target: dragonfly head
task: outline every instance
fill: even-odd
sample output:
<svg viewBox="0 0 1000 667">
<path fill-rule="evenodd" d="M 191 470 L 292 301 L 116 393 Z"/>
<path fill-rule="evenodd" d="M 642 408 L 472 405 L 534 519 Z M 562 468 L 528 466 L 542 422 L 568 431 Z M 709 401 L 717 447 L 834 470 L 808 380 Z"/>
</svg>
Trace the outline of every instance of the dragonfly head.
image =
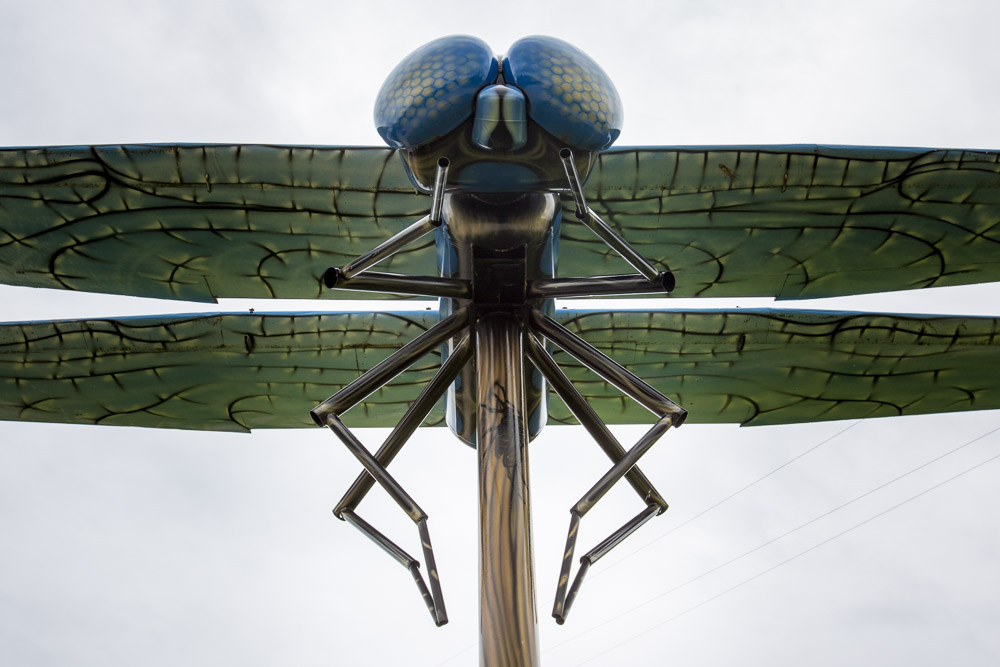
<svg viewBox="0 0 1000 667">
<path fill-rule="evenodd" d="M 375 107 L 376 128 L 389 146 L 399 149 L 412 181 L 422 190 L 430 191 L 437 159 L 447 157 L 451 162 L 449 190 L 510 192 L 565 190 L 566 183 L 558 152 L 566 147 L 573 151 L 579 173 L 585 178 L 598 152 L 609 147 L 621 132 L 622 116 L 620 99 L 608 76 L 590 57 L 572 45 L 551 37 L 527 37 L 516 42 L 505 57 L 496 57 L 482 40 L 467 36 L 449 36 L 434 41 L 414 51 L 393 70 L 379 92 Z"/>
</svg>

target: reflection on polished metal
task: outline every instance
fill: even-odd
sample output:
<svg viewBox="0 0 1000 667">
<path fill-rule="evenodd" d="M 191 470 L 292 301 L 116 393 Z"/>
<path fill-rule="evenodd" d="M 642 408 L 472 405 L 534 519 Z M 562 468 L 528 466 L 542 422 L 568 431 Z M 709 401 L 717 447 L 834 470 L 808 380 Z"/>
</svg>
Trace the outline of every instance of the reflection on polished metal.
<svg viewBox="0 0 1000 667">
<path fill-rule="evenodd" d="M 350 279 L 374 265 L 392 255 L 435 229 L 438 225 L 431 221 L 430 216 L 427 215 L 400 232 L 381 243 L 370 251 L 352 261 L 340 269 L 341 275 L 346 279 Z"/>
<path fill-rule="evenodd" d="M 667 509 L 667 505 L 649 501 L 646 508 L 581 558 L 581 566 L 567 594 L 567 587 L 581 519 L 610 489 L 626 472 L 634 467 L 639 459 L 671 427 L 671 416 L 664 416 L 585 494 L 571 510 L 571 520 L 552 614 L 559 624 L 563 624 L 589 567 L 651 518 Z"/>
<path fill-rule="evenodd" d="M 612 249 L 634 268 L 650 281 L 656 280 L 661 272 L 653 266 L 624 239 L 592 210 L 587 206 L 579 176 L 573 156 L 573 152 L 568 148 L 563 148 L 559 153 L 576 206 L 576 215 L 579 220 L 588 227 Z"/>
<path fill-rule="evenodd" d="M 537 342 L 534 336 L 529 335 L 526 340 L 526 348 L 528 357 L 557 394 L 562 399 L 576 419 L 580 422 L 609 458 L 616 463 L 625 456 L 626 451 L 604 423 L 541 344 Z M 636 467 L 627 472 L 626 479 L 644 502 L 654 502 L 666 508 L 667 503 L 640 470 Z"/>
<path fill-rule="evenodd" d="M 424 580 L 419 571 L 419 562 L 380 532 L 351 510 L 343 510 L 343 518 L 357 528 L 396 560 L 409 570 L 437 626 L 441 626 L 447 623 L 447 617 L 442 601 L 440 606 L 436 603 L 440 597 L 440 591 L 437 582 L 437 573 L 433 565 L 433 559 L 425 520 L 418 521 L 418 530 L 424 546 L 425 557 L 429 551 L 432 556 L 427 560 L 429 568 L 429 575 L 432 585 L 435 589 L 434 595 L 429 591 Z"/>
<path fill-rule="evenodd" d="M 480 530 L 479 558 L 480 584 L 480 665 L 484 667 L 532 667 L 538 664 L 537 617 L 535 608 L 528 469 L 526 454 L 527 435 L 525 408 L 522 325 L 510 314 L 496 313 L 482 318 L 476 325 L 476 353 L 479 405 L 477 418 Z"/>
<path fill-rule="evenodd" d="M 642 294 L 652 293 L 661 294 L 668 294 L 675 288 L 675 279 L 671 272 L 661 272 L 656 279 L 651 280 L 640 274 L 632 274 L 543 279 L 539 279 L 529 282 L 527 293 L 529 299 L 566 298 Z"/>
<path fill-rule="evenodd" d="M 433 196 L 431 212 L 426 216 L 378 245 L 373 249 L 357 258 L 340 269 L 342 277 L 348 280 L 397 252 L 441 225 L 441 210 L 449 162 L 445 157 L 438 160 Z"/>
<path fill-rule="evenodd" d="M 591 345 L 577 336 L 557 322 L 536 310 L 532 309 L 529 314 L 531 325 L 543 335 L 586 366 L 659 417 L 671 415 L 675 426 L 680 426 L 688 413 L 684 409 L 619 364 L 603 354 Z"/>
<path fill-rule="evenodd" d="M 419 570 L 419 563 L 385 536 L 359 517 L 352 509 L 343 509 L 340 516 L 352 523 L 408 568 L 413 576 L 437 626 L 445 625 L 448 621 L 440 585 L 440 580 L 426 523 L 427 515 L 412 498 L 340 420 L 335 414 L 329 414 L 326 419 L 327 425 L 364 466 L 366 470 L 387 492 L 390 496 L 418 526 L 418 532 L 431 586 L 430 596 Z"/>
<path fill-rule="evenodd" d="M 472 357 L 471 339 L 467 336 L 458 344 L 449 357 L 421 392 L 375 454 L 378 464 L 384 467 L 388 466 L 414 432 L 432 410 L 458 374 Z M 354 482 L 332 512 L 339 517 L 344 509 L 354 509 L 375 482 L 375 478 L 363 471 Z"/>
<path fill-rule="evenodd" d="M 528 357 L 612 461 L 614 465 L 571 509 L 571 517 L 552 614 L 559 624 L 563 625 L 589 567 L 652 517 L 667 510 L 667 504 L 638 468 L 637 461 L 673 424 L 672 415 L 664 415 L 627 453 L 622 447 L 541 344 L 533 335 L 528 335 L 525 342 Z M 581 558 L 581 565 L 571 587 L 569 581 L 581 519 L 621 477 L 625 477 L 648 507 Z"/>
<path fill-rule="evenodd" d="M 430 276 L 416 276 L 370 271 L 366 271 L 350 279 L 344 279 L 342 269 L 332 267 L 325 272 L 323 278 L 325 287 L 329 288 L 386 293 L 461 299 L 471 298 L 471 283 L 467 280 Z"/>
<path fill-rule="evenodd" d="M 406 369 L 419 358 L 435 347 L 457 334 L 468 325 L 468 309 L 463 309 L 454 313 L 405 345 L 393 354 L 353 381 L 322 403 L 313 408 L 310 413 L 317 425 L 325 425 L 327 414 L 341 414 L 387 383 L 394 377 Z"/>
<path fill-rule="evenodd" d="M 445 188 L 450 161 L 445 157 L 440 157 L 437 162 L 437 166 L 432 197 L 430 213 L 429 215 L 430 221 L 436 225 L 440 224 L 444 198 Z"/>
</svg>

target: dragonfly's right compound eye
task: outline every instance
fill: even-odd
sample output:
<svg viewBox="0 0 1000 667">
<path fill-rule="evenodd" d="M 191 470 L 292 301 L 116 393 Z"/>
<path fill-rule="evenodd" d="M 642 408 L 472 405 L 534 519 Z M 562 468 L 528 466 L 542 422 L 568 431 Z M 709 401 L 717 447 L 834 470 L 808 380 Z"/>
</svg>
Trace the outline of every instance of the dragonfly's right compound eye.
<svg viewBox="0 0 1000 667">
<path fill-rule="evenodd" d="M 424 145 L 452 131 L 472 115 L 478 91 L 497 78 L 498 63 L 487 44 L 481 40 L 468 36 L 449 36 L 430 42 L 409 55 L 392 71 L 383 84 L 376 99 L 374 118 L 379 133 L 390 147 L 410 149 Z"/>
</svg>

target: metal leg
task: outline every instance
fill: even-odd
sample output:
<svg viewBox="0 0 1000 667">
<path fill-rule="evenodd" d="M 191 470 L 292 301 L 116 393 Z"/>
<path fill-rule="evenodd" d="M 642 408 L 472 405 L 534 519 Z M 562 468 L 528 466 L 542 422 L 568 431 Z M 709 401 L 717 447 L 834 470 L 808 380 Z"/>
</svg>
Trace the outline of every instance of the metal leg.
<svg viewBox="0 0 1000 667">
<path fill-rule="evenodd" d="M 534 335 L 528 333 L 526 341 L 527 356 L 615 464 L 571 509 L 571 517 L 552 614 L 559 624 L 563 624 L 590 566 L 654 516 L 666 510 L 668 505 L 636 466 L 638 460 L 675 422 L 677 412 L 665 412 L 656 424 L 626 453 L 622 447 L 572 384 Z M 569 584 L 572 565 L 581 519 L 622 476 L 626 478 L 647 505 L 642 511 L 581 558 L 581 564 L 573 583 Z M 551 328 L 558 325 L 552 322 L 548 329 L 574 347 L 578 353 L 583 349 L 584 363 L 592 368 L 592 363 L 615 374 L 617 365 L 592 347 L 585 349 L 578 346 L 587 344 L 580 339 L 570 340 L 573 334 L 566 330 L 561 331 Z M 647 391 L 638 390 L 639 397 L 625 391 L 634 398 L 644 397 L 654 405 L 675 406 L 681 418 L 687 413 L 646 384 Z M 626 376 L 617 378 L 630 389 L 633 385 Z"/>
<path fill-rule="evenodd" d="M 523 334 L 521 324 L 510 314 L 498 313 L 484 317 L 476 326 L 476 358 L 479 404 L 477 423 L 479 471 L 480 544 L 479 548 L 480 594 L 480 666 L 485 667 L 533 667 L 539 664 L 533 566 L 528 470 L 525 447 L 527 443 L 523 357 Z"/>
<path fill-rule="evenodd" d="M 670 415 L 675 426 L 681 426 L 688 412 L 673 401 L 662 394 L 631 372 L 555 321 L 536 310 L 532 309 L 529 314 L 531 325 L 541 334 L 627 395 L 659 417 Z"/>
<path fill-rule="evenodd" d="M 587 206 L 571 149 L 563 148 L 559 153 L 576 205 L 576 215 L 579 220 L 588 227 L 612 249 L 641 274 L 651 281 L 658 278 L 660 271 L 653 266 L 623 238 L 594 212 Z"/>
<path fill-rule="evenodd" d="M 566 298 L 620 295 L 645 294 L 668 294 L 675 288 L 675 278 L 671 272 L 661 272 L 656 279 L 650 280 L 640 274 L 632 274 L 559 278 L 546 278 L 533 280 L 527 285 L 527 299 Z"/>
<path fill-rule="evenodd" d="M 323 280 L 326 287 L 346 290 L 424 296 L 443 298 L 466 299 L 471 298 L 471 281 L 441 277 L 404 275 L 392 273 L 366 271 L 350 279 L 345 279 L 341 270 L 337 268 L 330 268 L 324 273 Z"/>
<path fill-rule="evenodd" d="M 448 339 L 460 333 L 468 324 L 468 309 L 463 308 L 444 319 L 402 347 L 397 351 L 310 411 L 313 420 L 320 426 L 326 425 L 326 417 L 330 414 L 340 415 L 361 401 L 370 394 L 386 384 L 394 377 L 406 369 L 419 358 Z"/>
</svg>

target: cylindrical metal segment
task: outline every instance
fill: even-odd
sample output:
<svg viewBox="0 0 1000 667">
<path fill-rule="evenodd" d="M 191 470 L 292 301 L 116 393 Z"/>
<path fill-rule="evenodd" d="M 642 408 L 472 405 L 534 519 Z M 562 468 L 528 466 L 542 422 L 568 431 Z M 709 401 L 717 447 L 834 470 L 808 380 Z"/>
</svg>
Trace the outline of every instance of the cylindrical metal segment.
<svg viewBox="0 0 1000 667">
<path fill-rule="evenodd" d="M 309 412 L 318 425 L 325 425 L 327 414 L 341 414 L 390 381 L 427 352 L 458 333 L 468 325 L 468 309 L 464 308 L 457 311 L 402 347 L 390 356 L 356 379 Z"/>
<path fill-rule="evenodd" d="M 579 220 L 587 226 L 613 250 L 641 274 L 651 281 L 656 279 L 660 272 L 654 267 L 612 228 L 587 206 L 571 149 L 563 148 L 559 153 L 576 205 L 576 214 Z"/>
<path fill-rule="evenodd" d="M 479 548 L 480 581 L 480 666 L 485 667 L 533 667 L 539 663 L 531 530 L 528 465 L 526 454 L 527 435 L 522 326 L 512 315 L 499 313 L 482 318 L 476 325 L 476 359 L 479 405 L 477 413 L 477 439 L 479 470 L 480 543 Z"/>
<path fill-rule="evenodd" d="M 583 217 L 588 209 L 578 172 L 572 151 L 566 147 L 560 150 L 559 155 L 574 201 L 576 209 L 576 213 L 578 217 Z"/>
<path fill-rule="evenodd" d="M 409 569 L 418 562 L 383 534 L 360 517 L 351 510 L 344 510 L 342 514 L 343 518 L 357 528 L 374 542 L 399 563 Z"/>
<path fill-rule="evenodd" d="M 654 293 L 669 294 L 675 284 L 673 276 L 670 272 L 662 272 L 655 280 L 650 280 L 640 274 L 631 274 L 543 279 L 532 280 L 529 284 L 527 293 L 528 299 L 567 298 L 624 295 Z"/>
<path fill-rule="evenodd" d="M 661 509 L 654 505 L 649 505 L 626 524 L 617 530 L 586 554 L 582 559 L 582 563 L 594 564 L 627 537 L 657 514 Z"/>
<path fill-rule="evenodd" d="M 467 280 L 429 276 L 414 276 L 384 272 L 366 271 L 349 279 L 344 278 L 342 270 L 334 267 L 324 273 L 324 284 L 327 288 L 348 290 L 422 296 L 464 299 L 471 298 L 471 283 Z"/>
<path fill-rule="evenodd" d="M 559 624 L 563 624 L 567 610 L 565 606 L 568 585 L 571 572 L 577 539 L 581 520 L 579 515 L 571 510 L 571 519 L 567 537 L 566 546 L 564 550 L 553 608 L 552 615 Z"/>
<path fill-rule="evenodd" d="M 366 469 L 369 474 L 383 487 L 390 496 L 415 523 L 426 519 L 426 515 L 416 502 L 388 472 L 350 431 L 335 414 L 328 414 L 326 418 L 327 425 Z"/>
<path fill-rule="evenodd" d="M 432 197 L 431 210 L 429 216 L 431 222 L 436 225 L 440 223 L 441 219 L 445 189 L 450 162 L 447 157 L 440 157 L 437 161 L 437 166 Z"/>
<path fill-rule="evenodd" d="M 614 462 L 619 461 L 626 453 L 622 446 L 544 348 L 530 333 L 526 338 L 526 347 L 529 358 L 550 385 L 605 453 Z M 644 502 L 654 502 L 666 507 L 666 502 L 641 471 L 634 467 L 626 473 L 626 479 Z"/>
<path fill-rule="evenodd" d="M 582 517 L 597 503 L 618 480 L 628 472 L 649 449 L 671 427 L 671 418 L 669 415 L 661 418 L 640 440 L 593 485 L 574 507 L 575 513 Z M 665 504 L 662 509 L 666 509 Z"/>
<path fill-rule="evenodd" d="M 417 240 L 437 227 L 439 223 L 435 224 L 428 215 L 381 243 L 371 250 L 357 258 L 341 268 L 341 272 L 345 279 L 350 279 L 358 274 L 397 252 L 409 244 Z"/>
<path fill-rule="evenodd" d="M 675 426 L 680 426 L 687 414 L 685 410 L 625 368 L 555 321 L 532 308 L 529 315 L 531 324 L 537 331 L 560 347 L 580 362 L 659 417 L 670 415 Z"/>
<path fill-rule="evenodd" d="M 433 608 L 432 612 L 434 616 L 436 625 L 440 627 L 448 623 L 447 614 L 440 585 L 440 581 L 426 520 L 425 518 L 418 521 L 418 529 L 429 580 L 430 580 Z"/>
</svg>

